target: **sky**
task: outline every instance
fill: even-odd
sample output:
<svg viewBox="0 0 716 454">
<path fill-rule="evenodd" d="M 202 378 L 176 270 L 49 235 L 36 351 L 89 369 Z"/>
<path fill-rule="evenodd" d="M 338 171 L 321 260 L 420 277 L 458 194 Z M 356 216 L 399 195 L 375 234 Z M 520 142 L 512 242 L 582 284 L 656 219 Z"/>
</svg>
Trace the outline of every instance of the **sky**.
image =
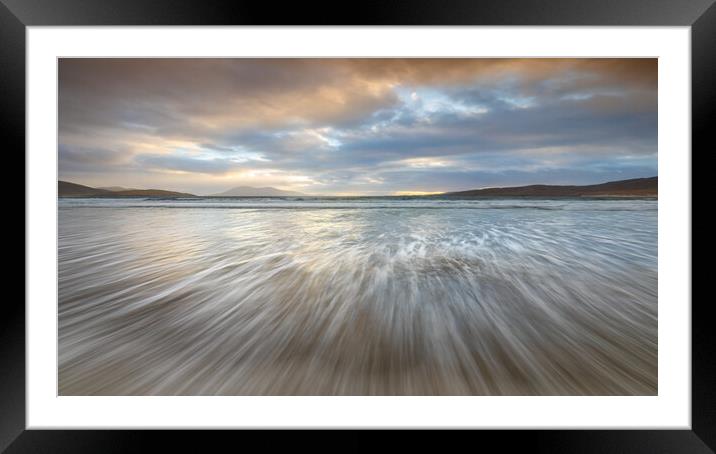
<svg viewBox="0 0 716 454">
<path fill-rule="evenodd" d="M 657 175 L 657 59 L 104 59 L 59 59 L 59 179 L 95 187 L 110 186 L 181 191 L 201 195 L 217 193 L 236 186 L 271 187 L 314 195 L 403 195 L 533 184 L 587 184 Z"/>
</svg>

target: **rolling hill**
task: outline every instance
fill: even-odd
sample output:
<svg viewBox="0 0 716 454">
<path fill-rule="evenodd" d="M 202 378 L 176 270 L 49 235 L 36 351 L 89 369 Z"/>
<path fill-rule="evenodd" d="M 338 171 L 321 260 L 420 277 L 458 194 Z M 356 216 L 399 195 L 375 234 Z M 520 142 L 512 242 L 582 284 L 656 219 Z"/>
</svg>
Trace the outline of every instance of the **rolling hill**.
<svg viewBox="0 0 716 454">
<path fill-rule="evenodd" d="M 211 197 L 275 197 L 298 196 L 302 196 L 305 195 L 297 192 L 280 190 L 272 187 L 266 187 L 258 188 L 246 186 L 241 186 L 239 187 L 235 187 L 221 193 L 211 195 Z"/>
<path fill-rule="evenodd" d="M 197 197 L 193 194 L 170 191 L 154 189 L 142 189 L 110 190 L 91 187 L 64 181 L 58 181 L 58 197 Z"/>
<path fill-rule="evenodd" d="M 97 189 L 105 190 L 113 192 L 118 192 L 132 190 L 136 190 L 136 188 L 129 188 L 118 186 L 111 186 L 109 187 L 98 187 Z"/>
<path fill-rule="evenodd" d="M 112 194 L 112 192 L 107 190 L 95 188 L 64 181 L 58 181 L 58 196 L 63 197 L 95 197 L 108 196 Z"/>
<path fill-rule="evenodd" d="M 534 185 L 515 187 L 489 188 L 445 193 L 440 196 L 470 197 L 493 196 L 526 197 L 605 197 L 609 196 L 616 197 L 654 197 L 658 195 L 658 177 L 651 177 L 608 182 L 600 184 L 579 186 L 573 185 L 569 186 L 549 185 Z"/>
</svg>

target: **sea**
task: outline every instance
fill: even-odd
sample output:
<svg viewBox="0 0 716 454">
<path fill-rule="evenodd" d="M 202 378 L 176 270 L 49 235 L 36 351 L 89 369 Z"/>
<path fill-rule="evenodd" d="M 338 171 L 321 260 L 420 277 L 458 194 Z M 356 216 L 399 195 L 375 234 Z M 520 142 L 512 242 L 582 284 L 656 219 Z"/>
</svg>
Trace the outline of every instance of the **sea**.
<svg viewBox="0 0 716 454">
<path fill-rule="evenodd" d="M 166 198 L 62 198 L 58 200 L 58 386 L 60 395 L 657 395 L 657 199 L 580 199 L 394 197 Z"/>
</svg>

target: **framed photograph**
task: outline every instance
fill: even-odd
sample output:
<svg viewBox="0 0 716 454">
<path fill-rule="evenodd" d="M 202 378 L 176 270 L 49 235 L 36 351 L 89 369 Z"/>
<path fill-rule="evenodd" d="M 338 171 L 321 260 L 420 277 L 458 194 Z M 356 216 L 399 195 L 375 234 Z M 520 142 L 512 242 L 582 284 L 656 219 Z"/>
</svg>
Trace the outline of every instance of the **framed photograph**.
<svg viewBox="0 0 716 454">
<path fill-rule="evenodd" d="M 704 148 L 714 99 L 716 8 L 711 0 L 677 4 L 631 0 L 606 7 L 599 2 L 414 2 L 364 9 L 351 15 L 293 7 L 272 12 L 249 3 L 220 7 L 191 2 L 92 2 L 4 1 L 0 9 L 5 119 L 14 149 L 25 149 L 25 305 L 14 304 L 4 319 L 0 448 L 12 452 L 125 451 L 167 435 L 150 429 L 473 429 L 512 448 L 523 442 L 542 452 L 713 452 L 715 445 L 713 339 L 703 303 L 692 300 L 691 241 L 692 148 Z"/>
</svg>

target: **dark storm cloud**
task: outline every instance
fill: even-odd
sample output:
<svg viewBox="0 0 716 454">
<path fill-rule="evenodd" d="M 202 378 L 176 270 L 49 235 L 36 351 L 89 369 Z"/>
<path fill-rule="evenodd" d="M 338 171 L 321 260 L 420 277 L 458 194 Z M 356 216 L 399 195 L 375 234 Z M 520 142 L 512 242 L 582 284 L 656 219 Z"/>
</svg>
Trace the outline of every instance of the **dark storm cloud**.
<svg viewBox="0 0 716 454">
<path fill-rule="evenodd" d="M 316 193 L 382 193 L 463 189 L 485 186 L 538 183 L 587 183 L 656 174 L 657 118 L 657 59 L 61 59 L 59 66 L 60 177 L 104 185 L 132 185 L 132 173 L 190 191 L 257 183 Z"/>
</svg>

